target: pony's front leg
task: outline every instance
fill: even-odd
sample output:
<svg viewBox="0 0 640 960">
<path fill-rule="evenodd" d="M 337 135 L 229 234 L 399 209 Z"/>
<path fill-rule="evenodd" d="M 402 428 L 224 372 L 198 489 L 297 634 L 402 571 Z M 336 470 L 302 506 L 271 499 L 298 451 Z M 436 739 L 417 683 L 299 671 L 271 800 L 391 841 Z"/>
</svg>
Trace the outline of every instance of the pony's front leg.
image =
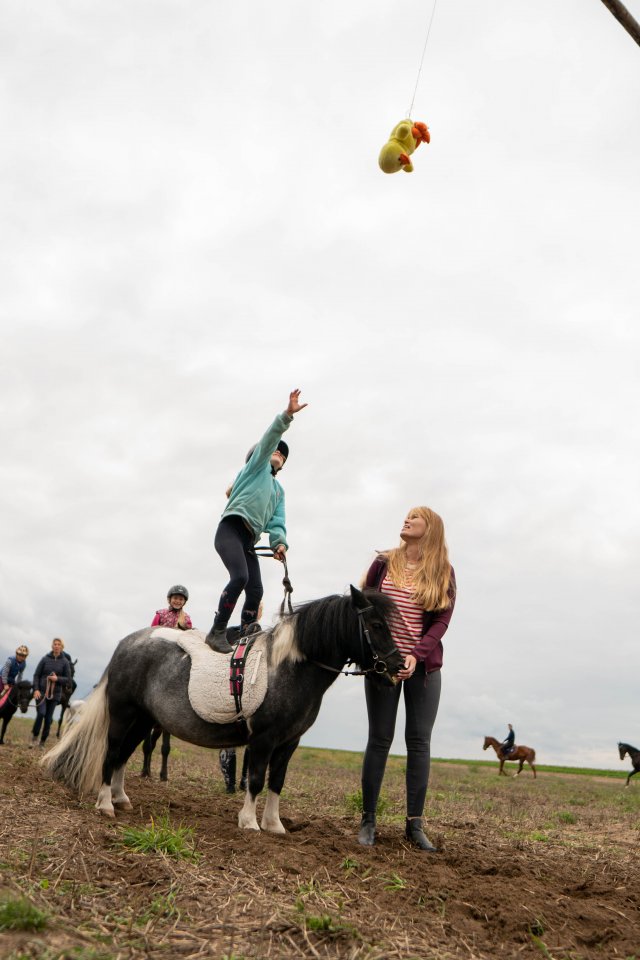
<svg viewBox="0 0 640 960">
<path fill-rule="evenodd" d="M 286 831 L 280 820 L 279 813 L 279 804 L 280 796 L 284 783 L 289 761 L 299 742 L 299 737 L 295 740 L 280 746 L 273 752 L 269 767 L 268 793 L 261 824 L 263 830 L 283 835 Z"/>
<path fill-rule="evenodd" d="M 238 823 L 239 827 L 245 829 L 259 830 L 256 814 L 256 805 L 257 797 L 263 789 L 265 780 L 267 767 L 270 759 L 270 752 L 252 744 L 251 749 L 251 765 L 249 770 L 248 785 L 244 804 L 239 814 Z"/>
<path fill-rule="evenodd" d="M 504 760 L 500 760 L 499 773 L 499 775 L 503 775 L 507 776 L 506 772 L 504 770 Z"/>
<path fill-rule="evenodd" d="M 259 826 L 257 822 L 256 811 L 256 801 L 257 797 L 252 795 L 248 788 L 245 797 L 245 801 L 238 817 L 238 826 L 243 829 L 250 829 L 259 831 Z"/>
<path fill-rule="evenodd" d="M 114 808 L 120 810 L 130 810 L 134 808 L 124 790 L 124 784 L 125 766 L 124 764 L 113 772 L 111 780 L 111 799 Z"/>
<path fill-rule="evenodd" d="M 98 797 L 95 806 L 99 813 L 111 819 L 115 818 L 115 811 L 112 800 L 111 784 L 103 782 L 98 794 Z"/>
</svg>

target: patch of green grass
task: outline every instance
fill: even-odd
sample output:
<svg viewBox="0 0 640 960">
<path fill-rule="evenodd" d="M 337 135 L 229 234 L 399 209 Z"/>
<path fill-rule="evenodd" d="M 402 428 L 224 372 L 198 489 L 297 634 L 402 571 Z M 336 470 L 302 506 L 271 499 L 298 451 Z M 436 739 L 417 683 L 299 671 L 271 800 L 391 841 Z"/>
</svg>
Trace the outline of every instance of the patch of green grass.
<svg viewBox="0 0 640 960">
<path fill-rule="evenodd" d="M 539 831 L 532 831 L 528 836 L 529 839 L 535 842 L 549 842 L 550 838 L 547 833 Z"/>
<path fill-rule="evenodd" d="M 406 881 L 396 873 L 392 873 L 390 876 L 381 878 L 385 881 L 384 885 L 385 889 L 392 891 L 404 890 L 407 885 Z"/>
<path fill-rule="evenodd" d="M 162 853 L 177 858 L 191 860 L 197 860 L 199 856 L 194 847 L 194 829 L 180 825 L 174 828 L 171 824 L 168 815 L 164 815 L 157 823 L 152 817 L 149 826 L 145 828 L 131 827 L 122 828 L 120 841 L 123 845 L 131 848 L 141 853 Z"/>
<path fill-rule="evenodd" d="M 4 898 L 0 901 L 0 930 L 41 930 L 47 925 L 47 914 L 36 907 L 26 899 L 20 898 L 16 899 Z"/>
<path fill-rule="evenodd" d="M 345 794 L 345 803 L 347 810 L 350 814 L 363 814 L 363 800 L 361 787 L 356 790 L 355 792 Z M 383 817 L 390 807 L 390 803 L 386 795 L 381 793 L 378 799 L 376 814 Z"/>
<path fill-rule="evenodd" d="M 569 811 L 560 811 L 557 816 L 559 821 L 563 823 L 574 824 L 577 822 L 577 817 L 573 812 Z"/>
</svg>

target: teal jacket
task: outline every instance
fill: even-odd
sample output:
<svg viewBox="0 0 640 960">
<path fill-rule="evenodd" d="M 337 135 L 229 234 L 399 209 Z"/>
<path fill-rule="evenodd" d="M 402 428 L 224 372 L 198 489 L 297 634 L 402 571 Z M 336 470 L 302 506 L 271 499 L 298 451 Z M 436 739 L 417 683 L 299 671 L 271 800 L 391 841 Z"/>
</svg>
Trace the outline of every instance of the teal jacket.
<svg viewBox="0 0 640 960">
<path fill-rule="evenodd" d="M 271 471 L 270 458 L 283 434 L 288 428 L 293 418 L 285 413 L 280 413 L 276 417 L 255 448 L 249 460 L 238 474 L 233 484 L 227 505 L 221 517 L 233 515 L 241 516 L 249 526 L 254 535 L 254 542 L 258 542 L 263 532 L 268 534 L 271 548 L 274 549 L 281 544 L 288 548 L 286 537 L 284 491 L 282 487 Z"/>
</svg>

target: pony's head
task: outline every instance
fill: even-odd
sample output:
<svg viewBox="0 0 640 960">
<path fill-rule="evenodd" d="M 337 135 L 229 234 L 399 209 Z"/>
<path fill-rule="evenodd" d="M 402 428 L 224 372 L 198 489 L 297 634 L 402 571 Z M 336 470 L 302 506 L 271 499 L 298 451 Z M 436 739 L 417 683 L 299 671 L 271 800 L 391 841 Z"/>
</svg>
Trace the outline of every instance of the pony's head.
<svg viewBox="0 0 640 960">
<path fill-rule="evenodd" d="M 628 749 L 628 745 L 619 741 L 618 745 L 620 760 L 623 760 L 625 757 Z"/>
<path fill-rule="evenodd" d="M 372 680 L 387 684 L 397 683 L 397 674 L 404 666 L 405 658 L 396 646 L 389 628 L 389 618 L 395 608 L 393 601 L 382 593 L 374 590 L 361 591 L 351 585 L 351 600 L 358 616 L 359 654 L 354 658 L 360 667 Z"/>
<path fill-rule="evenodd" d="M 29 681 L 19 681 L 15 686 L 18 708 L 22 713 L 26 713 L 30 701 L 33 695 L 33 687 Z"/>
<path fill-rule="evenodd" d="M 491 747 L 491 741 L 490 737 L 486 736 L 485 737 L 483 746 L 483 750 L 486 750 L 490 745 Z"/>
</svg>

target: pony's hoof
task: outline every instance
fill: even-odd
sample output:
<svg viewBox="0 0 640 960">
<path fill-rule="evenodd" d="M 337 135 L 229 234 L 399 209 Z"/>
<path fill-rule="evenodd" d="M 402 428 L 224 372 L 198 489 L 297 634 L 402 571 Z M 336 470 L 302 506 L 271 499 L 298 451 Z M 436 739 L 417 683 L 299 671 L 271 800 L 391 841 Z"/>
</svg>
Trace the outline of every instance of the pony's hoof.
<svg viewBox="0 0 640 960">
<path fill-rule="evenodd" d="M 124 811 L 129 811 L 133 809 L 133 806 L 130 801 L 126 800 L 127 801 L 114 801 L 113 803 L 114 809 Z"/>
<path fill-rule="evenodd" d="M 239 828 L 249 830 L 260 831 L 260 828 L 256 820 L 250 821 L 244 821 L 239 817 L 238 824 Z"/>
<path fill-rule="evenodd" d="M 272 823 L 268 824 L 263 821 L 261 827 L 262 825 L 262 830 L 275 834 L 286 834 L 286 830 L 280 821 L 276 824 Z"/>
<path fill-rule="evenodd" d="M 111 819 L 115 819 L 115 811 L 112 809 L 98 808 L 98 813 L 102 816 Z"/>
</svg>

